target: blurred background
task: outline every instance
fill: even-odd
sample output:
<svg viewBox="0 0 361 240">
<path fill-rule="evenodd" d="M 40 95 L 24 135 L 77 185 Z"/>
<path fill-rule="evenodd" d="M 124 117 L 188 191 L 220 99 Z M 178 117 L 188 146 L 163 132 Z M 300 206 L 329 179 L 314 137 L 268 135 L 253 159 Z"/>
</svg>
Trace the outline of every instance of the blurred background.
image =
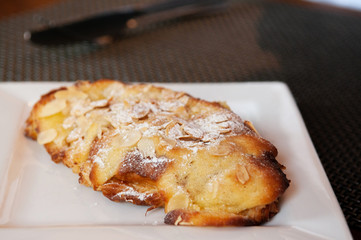
<svg viewBox="0 0 361 240">
<path fill-rule="evenodd" d="M 14 0 L 10 1 L 2 0 L 0 2 L 0 19 L 9 16 L 36 8 L 43 7 L 47 5 L 63 1 L 65 0 Z M 285 0 L 283 1 L 298 2 L 310 2 L 319 3 L 332 6 L 336 6 L 349 9 L 357 10 L 361 10 L 361 0 Z"/>
<path fill-rule="evenodd" d="M 11 1 L 1 0 L 0 3 L 0 19 L 3 18 L 7 17 L 23 12 L 38 8 L 58 2 L 65 1 L 63 0 L 15 0 Z"/>
</svg>

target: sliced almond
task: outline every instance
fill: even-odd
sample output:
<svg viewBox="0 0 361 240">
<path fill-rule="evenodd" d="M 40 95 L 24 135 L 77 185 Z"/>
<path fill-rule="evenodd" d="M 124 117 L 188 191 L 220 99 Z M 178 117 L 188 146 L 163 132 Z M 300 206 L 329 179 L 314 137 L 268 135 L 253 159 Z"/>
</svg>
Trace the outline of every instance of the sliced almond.
<svg viewBox="0 0 361 240">
<path fill-rule="evenodd" d="M 60 146 L 62 145 L 64 140 L 66 137 L 66 135 L 64 134 L 59 133 L 58 135 L 57 133 L 57 137 L 53 140 L 54 144 Z"/>
<path fill-rule="evenodd" d="M 218 121 L 217 126 L 221 128 L 225 128 L 226 130 L 226 128 L 230 128 L 230 125 L 228 121 L 222 121 L 224 122 L 219 122 Z"/>
<path fill-rule="evenodd" d="M 169 112 L 173 112 L 178 108 L 183 105 L 182 103 L 178 101 L 171 100 L 169 101 L 159 101 L 159 108 L 164 111 Z"/>
<path fill-rule="evenodd" d="M 160 129 L 165 129 L 169 124 L 173 122 L 172 120 L 167 117 L 163 116 L 155 116 L 149 121 L 153 124 L 152 125 L 162 128 Z"/>
<path fill-rule="evenodd" d="M 133 121 L 128 111 L 122 103 L 117 103 L 110 106 L 110 111 L 106 114 L 105 118 L 115 127 L 119 127 L 120 124 L 127 123 L 132 123 Z"/>
<path fill-rule="evenodd" d="M 82 138 L 83 132 L 82 134 L 81 128 L 76 128 L 72 130 L 68 135 L 66 139 L 67 142 L 70 143 L 80 138 L 81 136 Z"/>
<path fill-rule="evenodd" d="M 174 225 L 179 225 L 183 219 L 181 219 L 183 218 L 179 215 L 175 222 L 174 221 Z"/>
<path fill-rule="evenodd" d="M 185 226 L 192 226 L 193 224 L 194 223 L 190 222 L 181 221 L 181 223 L 180 221 L 178 225 Z"/>
<path fill-rule="evenodd" d="M 81 91 L 69 89 L 70 90 L 65 90 L 57 91 L 55 94 L 55 98 L 58 99 L 73 99 L 75 98 L 80 99 L 84 99 L 88 97 L 89 96 L 85 93 Z"/>
<path fill-rule="evenodd" d="M 66 106 L 66 100 L 64 99 L 56 99 L 48 103 L 41 109 L 39 113 L 39 117 L 47 117 L 53 115 L 62 111 Z"/>
<path fill-rule="evenodd" d="M 249 174 L 245 166 L 240 164 L 238 164 L 236 168 L 236 176 L 238 180 L 240 183 L 244 184 L 248 181 L 250 177 L 249 178 Z"/>
<path fill-rule="evenodd" d="M 71 117 L 67 117 L 63 122 L 63 123 L 62 127 L 65 129 L 68 129 L 74 127 L 76 122 L 76 117 L 74 116 L 69 116 Z"/>
<path fill-rule="evenodd" d="M 219 188 L 219 182 L 217 181 L 213 181 L 212 184 L 212 192 L 211 190 L 212 195 L 211 195 L 214 200 L 216 197 L 217 197 Z"/>
<path fill-rule="evenodd" d="M 220 131 L 219 132 L 223 134 L 224 134 L 228 133 L 232 131 L 230 128 L 222 128 L 218 130 Z"/>
<path fill-rule="evenodd" d="M 138 149 L 143 155 L 143 156 L 148 157 L 154 157 L 155 155 L 155 145 L 152 139 L 151 138 L 147 138 L 143 137 L 138 141 L 137 145 Z"/>
<path fill-rule="evenodd" d="M 144 103 L 139 103 L 141 104 L 136 104 L 136 105 L 132 107 L 131 112 L 132 117 L 138 119 L 140 119 L 146 117 L 150 111 L 150 109 L 148 105 Z"/>
<path fill-rule="evenodd" d="M 210 154 L 214 155 L 215 156 L 225 156 L 231 153 L 233 149 L 233 146 L 230 144 L 226 142 L 221 142 L 221 143 L 217 145 L 210 148 L 209 150 Z"/>
<path fill-rule="evenodd" d="M 177 92 L 175 96 L 175 98 L 179 99 L 180 98 L 184 96 L 185 95 L 187 94 L 184 92 Z"/>
<path fill-rule="evenodd" d="M 228 102 L 222 101 L 218 101 L 219 104 L 223 107 L 229 110 L 231 110 L 228 104 L 226 103 Z"/>
<path fill-rule="evenodd" d="M 104 107 L 108 105 L 108 100 L 104 99 L 101 100 L 94 101 L 93 100 L 90 104 L 91 107 L 95 108 Z"/>
<path fill-rule="evenodd" d="M 177 142 L 176 140 L 163 135 L 162 134 L 162 138 L 167 145 L 171 147 L 169 148 L 174 148 L 176 146 Z"/>
<path fill-rule="evenodd" d="M 136 145 L 139 140 L 140 140 L 142 135 L 141 134 L 139 131 L 135 130 L 131 130 L 121 135 L 120 134 L 117 140 L 117 145 L 120 147 L 130 147 Z"/>
<path fill-rule="evenodd" d="M 109 98 L 117 96 L 121 96 L 124 91 L 124 86 L 122 84 L 118 83 L 114 83 L 105 88 L 103 92 L 103 96 L 109 99 Z"/>
<path fill-rule="evenodd" d="M 258 131 L 257 131 L 252 123 L 253 122 L 248 121 L 244 121 L 244 124 L 250 128 L 258 135 L 259 135 Z"/>
<path fill-rule="evenodd" d="M 174 110 L 174 114 L 179 117 L 185 119 L 189 119 L 189 114 L 186 107 L 182 106 L 179 107 Z"/>
<path fill-rule="evenodd" d="M 86 132 L 90 126 L 91 125 L 91 121 L 85 117 L 83 116 L 81 116 L 77 118 L 76 121 L 77 126 L 80 128 L 82 132 Z"/>
<path fill-rule="evenodd" d="M 187 141 L 191 141 L 196 139 L 190 135 L 183 135 L 181 136 L 176 137 L 180 140 Z"/>
<path fill-rule="evenodd" d="M 225 121 L 219 122 L 218 121 L 217 126 L 219 133 L 225 134 L 231 132 L 232 130 L 230 124 L 231 123 L 227 120 Z"/>
<path fill-rule="evenodd" d="M 176 97 L 176 93 L 168 89 L 162 89 L 161 94 L 162 98 L 165 99 L 174 99 Z"/>
<path fill-rule="evenodd" d="M 207 185 L 206 186 L 207 191 L 211 194 L 210 195 L 211 199 L 215 199 L 217 196 L 219 188 L 219 182 L 217 178 L 219 176 L 216 176 L 214 177 L 208 181 Z"/>
<path fill-rule="evenodd" d="M 196 139 L 200 139 L 202 138 L 204 134 L 202 130 L 196 127 L 193 127 L 189 125 L 184 125 L 186 126 L 182 126 L 183 131 L 192 137 Z"/>
<path fill-rule="evenodd" d="M 211 120 L 216 123 L 220 123 L 228 121 L 228 119 L 226 115 L 216 114 L 218 115 L 213 115 L 211 116 Z"/>
<path fill-rule="evenodd" d="M 73 103 L 70 113 L 71 115 L 75 116 L 79 116 L 83 115 L 93 109 L 93 107 L 89 104 L 91 103 L 90 99 L 82 99 Z"/>
<path fill-rule="evenodd" d="M 190 98 L 186 95 L 184 95 L 181 97 L 177 99 L 184 105 L 186 105 L 188 103 L 189 99 Z"/>
<path fill-rule="evenodd" d="M 188 196 L 185 192 L 181 191 L 180 191 L 170 198 L 165 208 L 166 212 L 168 212 L 177 209 L 183 209 L 188 207 L 190 201 Z"/>
<path fill-rule="evenodd" d="M 165 129 L 165 133 L 168 137 L 173 138 L 177 138 L 181 136 L 184 136 L 183 132 L 179 123 L 175 121 L 173 121 L 167 125 Z"/>
<path fill-rule="evenodd" d="M 55 129 L 51 128 L 51 129 L 46 130 L 39 133 L 37 139 L 38 143 L 42 145 L 45 144 L 52 142 L 56 137 L 57 135 L 57 131 Z"/>
<path fill-rule="evenodd" d="M 100 126 L 104 127 L 109 125 L 110 123 L 105 116 L 107 115 L 108 111 L 109 110 L 100 109 L 98 110 L 94 110 L 86 114 L 86 118 L 90 119 L 94 122 L 97 122 L 99 125 Z"/>
</svg>

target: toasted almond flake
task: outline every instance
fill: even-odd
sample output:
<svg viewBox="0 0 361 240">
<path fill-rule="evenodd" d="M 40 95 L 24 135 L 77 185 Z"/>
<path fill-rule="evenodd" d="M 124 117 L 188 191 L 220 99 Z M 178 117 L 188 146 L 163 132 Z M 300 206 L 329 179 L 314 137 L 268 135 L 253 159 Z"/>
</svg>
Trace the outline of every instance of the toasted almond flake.
<svg viewBox="0 0 361 240">
<path fill-rule="evenodd" d="M 147 138 L 143 137 L 138 141 L 137 146 L 139 150 L 143 155 L 143 156 L 148 157 L 154 157 L 155 155 L 155 146 L 153 140 L 151 138 Z"/>
<path fill-rule="evenodd" d="M 179 117 L 183 119 L 189 119 L 189 114 L 186 107 L 182 106 L 178 107 L 178 108 L 174 110 L 174 114 Z"/>
<path fill-rule="evenodd" d="M 124 103 L 117 103 L 109 106 L 110 111 L 105 115 L 105 117 L 116 129 L 120 125 L 124 123 L 132 123 L 133 121 L 128 111 L 124 105 Z"/>
<path fill-rule="evenodd" d="M 171 199 L 169 199 L 168 203 L 166 206 L 166 212 L 168 212 L 177 209 L 183 209 L 188 207 L 189 203 L 189 199 L 188 195 L 184 192 L 182 191 L 180 191 L 173 195 Z"/>
<path fill-rule="evenodd" d="M 231 110 L 231 109 L 227 103 L 226 101 L 218 101 L 219 104 L 223 107 L 229 110 Z"/>
<path fill-rule="evenodd" d="M 106 117 L 105 117 L 107 113 L 108 110 L 100 109 L 98 110 L 94 110 L 86 114 L 85 117 L 88 119 L 92 119 L 93 121 L 98 123 L 100 127 L 101 126 L 104 127 L 109 125 L 110 123 Z"/>
<path fill-rule="evenodd" d="M 214 200 L 217 196 L 219 187 L 219 182 L 215 180 L 216 181 L 213 181 L 211 186 L 212 186 L 211 192 L 213 194 L 211 195 Z"/>
<path fill-rule="evenodd" d="M 114 84 L 110 84 L 107 88 L 105 88 L 103 92 L 103 96 L 109 99 L 109 98 L 114 97 L 121 96 L 123 94 L 124 90 L 124 86 L 122 84 L 116 83 L 112 83 Z"/>
<path fill-rule="evenodd" d="M 62 111 L 66 106 L 66 100 L 64 99 L 54 99 L 54 100 L 48 103 L 41 109 L 39 113 L 39 117 L 47 117 L 53 115 Z"/>
<path fill-rule="evenodd" d="M 202 130 L 196 127 L 192 127 L 188 125 L 184 125 L 186 126 L 182 126 L 183 131 L 192 137 L 196 139 L 200 139 L 202 138 L 204 134 Z"/>
<path fill-rule="evenodd" d="M 136 130 L 131 130 L 122 135 L 119 135 L 119 138 L 117 143 L 119 147 L 130 147 L 135 145 L 139 141 L 142 136 L 140 132 Z"/>
<path fill-rule="evenodd" d="M 165 124 L 160 125 L 161 129 L 167 129 L 167 128 L 169 124 L 173 124 L 173 120 L 168 120 L 170 121 L 163 123 Z M 157 126 L 156 123 L 155 126 Z"/>
<path fill-rule="evenodd" d="M 144 103 L 139 103 L 141 104 L 136 104 L 136 105 L 132 107 L 131 114 L 133 118 L 140 119 L 146 117 L 150 111 L 150 109 L 148 105 Z"/>
<path fill-rule="evenodd" d="M 211 120 L 215 122 L 216 123 L 220 123 L 224 122 L 228 120 L 227 116 L 219 114 L 211 116 Z"/>
<path fill-rule="evenodd" d="M 162 89 L 161 94 L 162 98 L 167 99 L 171 99 L 175 98 L 176 94 L 176 93 L 168 89 Z"/>
<path fill-rule="evenodd" d="M 178 108 L 182 106 L 184 106 L 184 104 L 178 101 L 174 101 L 175 100 L 171 101 L 160 101 L 158 102 L 160 110 L 162 110 L 166 112 L 172 112 L 176 110 Z"/>
<path fill-rule="evenodd" d="M 190 226 L 194 224 L 190 222 L 181 221 L 181 223 L 180 221 L 178 225 L 185 226 Z"/>
<path fill-rule="evenodd" d="M 54 95 L 56 99 L 70 99 L 74 98 L 79 99 L 84 99 L 88 97 L 89 96 L 85 93 L 81 91 L 69 89 L 70 90 L 63 90 L 57 91 Z"/>
<path fill-rule="evenodd" d="M 217 126 L 221 128 L 229 128 L 230 126 L 228 121 L 225 121 L 217 123 Z"/>
<path fill-rule="evenodd" d="M 175 96 L 175 98 L 179 99 L 180 98 L 184 96 L 185 95 L 187 94 L 184 92 L 177 92 Z"/>
<path fill-rule="evenodd" d="M 248 121 L 244 121 L 244 124 L 248 126 L 250 128 L 258 135 L 259 135 L 258 131 L 257 131 L 252 123 L 253 122 Z"/>
<path fill-rule="evenodd" d="M 167 145 L 171 148 L 174 148 L 176 146 L 177 142 L 177 141 L 173 139 L 166 136 L 162 135 L 162 138 Z"/>
<path fill-rule="evenodd" d="M 165 127 L 165 133 L 168 137 L 170 131 L 176 124 L 176 122 L 172 120 L 173 121 L 171 121 L 164 125 Z"/>
<path fill-rule="evenodd" d="M 178 216 L 178 217 L 175 222 L 174 225 L 180 225 L 181 221 L 183 220 L 181 216 Z"/>
<path fill-rule="evenodd" d="M 223 128 L 225 129 L 220 129 L 219 132 L 223 134 L 225 134 L 231 132 L 231 129 L 229 128 Z"/>
<path fill-rule="evenodd" d="M 81 129 L 82 132 L 86 132 L 90 126 L 91 125 L 91 121 L 89 121 L 86 117 L 82 116 L 81 116 L 77 118 L 76 121 L 77 126 Z"/>
<path fill-rule="evenodd" d="M 57 131 L 55 129 L 51 128 L 51 129 L 46 130 L 39 133 L 37 139 L 38 143 L 42 145 L 48 143 L 52 142 L 55 139 L 57 135 Z"/>
<path fill-rule="evenodd" d="M 62 145 L 64 140 L 66 136 L 65 134 L 59 135 L 61 134 L 57 134 L 57 137 L 53 140 L 54 144 L 58 145 L 58 146 Z"/>
<path fill-rule="evenodd" d="M 185 95 L 184 95 L 181 97 L 177 99 L 184 105 L 186 105 L 188 103 L 189 99 L 189 97 Z"/>
<path fill-rule="evenodd" d="M 168 125 L 165 130 L 166 135 L 171 138 L 176 139 L 183 136 L 186 136 L 186 134 L 184 134 L 180 124 L 179 123 L 174 121 L 174 122 Z"/>
<path fill-rule="evenodd" d="M 66 139 L 67 142 L 70 143 L 80 138 L 83 134 L 80 128 L 76 128 L 72 130 L 68 135 Z"/>
<path fill-rule="evenodd" d="M 249 179 L 249 174 L 245 166 L 240 164 L 238 164 L 236 168 L 236 176 L 238 180 L 240 183 L 245 184 Z"/>
<path fill-rule="evenodd" d="M 63 121 L 63 125 L 62 125 L 64 129 L 68 129 L 74 126 L 76 122 L 76 118 L 75 116 L 71 116 L 67 118 Z"/>
<path fill-rule="evenodd" d="M 187 141 L 197 140 L 195 138 L 190 135 L 181 135 L 183 136 L 178 136 L 177 139 Z"/>
<path fill-rule="evenodd" d="M 97 131 L 97 138 L 100 139 L 104 132 L 105 134 L 109 129 L 106 127 L 102 126 L 98 128 Z"/>
<path fill-rule="evenodd" d="M 56 99 L 65 99 L 69 98 L 70 92 L 69 90 L 59 90 L 61 91 L 57 91 L 54 95 Z"/>
<path fill-rule="evenodd" d="M 210 153 L 211 154 L 215 156 L 225 156 L 231 153 L 232 149 L 232 147 L 231 145 L 224 142 L 221 143 L 215 146 L 211 147 L 209 151 Z"/>
<path fill-rule="evenodd" d="M 71 108 L 67 107 L 65 107 L 61 112 L 64 116 L 68 116 L 70 113 Z"/>
<path fill-rule="evenodd" d="M 106 107 L 104 106 L 108 105 L 108 100 L 104 99 L 100 100 L 94 101 L 90 103 L 90 106 L 94 108 L 101 107 Z"/>
</svg>

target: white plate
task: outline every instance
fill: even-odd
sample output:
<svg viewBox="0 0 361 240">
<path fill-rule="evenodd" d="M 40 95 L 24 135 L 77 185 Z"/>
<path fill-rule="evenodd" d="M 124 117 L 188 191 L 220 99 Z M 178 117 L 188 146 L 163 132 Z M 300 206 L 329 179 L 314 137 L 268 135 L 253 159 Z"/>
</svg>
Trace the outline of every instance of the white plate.
<svg viewBox="0 0 361 240">
<path fill-rule="evenodd" d="M 176 227 L 163 224 L 164 209 L 158 209 L 145 214 L 147 208 L 126 203 L 111 202 L 100 193 L 78 184 L 77 177 L 71 170 L 60 164 L 53 163 L 44 149 L 35 142 L 25 138 L 23 134 L 24 122 L 34 102 L 38 100 L 40 95 L 65 83 L 0 83 L 0 153 L 0 239 L 77 239 L 81 238 L 92 239 L 253 239 L 352 239 L 343 215 L 304 125 L 302 118 L 286 85 L 277 82 L 267 83 L 193 84 L 161 84 L 173 89 L 187 92 L 198 97 L 214 101 L 227 101 L 231 108 L 244 119 L 252 121 L 263 137 L 271 141 L 279 150 L 278 161 L 287 167 L 286 174 L 292 182 L 282 199 L 280 212 L 266 225 L 254 227 L 228 227 L 224 228 L 204 227 Z"/>
</svg>

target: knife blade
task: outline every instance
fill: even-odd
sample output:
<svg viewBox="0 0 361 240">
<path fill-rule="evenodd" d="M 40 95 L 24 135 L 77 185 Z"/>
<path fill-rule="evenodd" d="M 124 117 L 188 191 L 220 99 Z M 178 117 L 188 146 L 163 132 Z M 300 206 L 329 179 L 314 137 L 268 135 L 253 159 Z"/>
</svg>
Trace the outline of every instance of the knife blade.
<svg viewBox="0 0 361 240">
<path fill-rule="evenodd" d="M 191 15 L 217 8 L 225 5 L 226 1 L 224 0 L 172 0 L 155 4 L 143 6 L 126 6 L 118 10 L 106 12 L 64 24 L 52 26 L 46 26 L 45 28 L 27 31 L 24 34 L 24 39 L 38 45 L 52 45 L 69 44 L 86 41 L 101 44 L 107 44 L 111 42 L 113 37 L 122 36 L 127 29 L 135 28 L 139 25 L 137 21 L 138 18 L 143 18 L 143 24 L 149 22 L 145 16 L 148 16 L 166 12 L 173 12 L 167 15 L 166 19 L 174 18 L 178 18 L 182 16 Z M 164 16 L 157 20 L 160 21 L 165 21 Z"/>
</svg>

